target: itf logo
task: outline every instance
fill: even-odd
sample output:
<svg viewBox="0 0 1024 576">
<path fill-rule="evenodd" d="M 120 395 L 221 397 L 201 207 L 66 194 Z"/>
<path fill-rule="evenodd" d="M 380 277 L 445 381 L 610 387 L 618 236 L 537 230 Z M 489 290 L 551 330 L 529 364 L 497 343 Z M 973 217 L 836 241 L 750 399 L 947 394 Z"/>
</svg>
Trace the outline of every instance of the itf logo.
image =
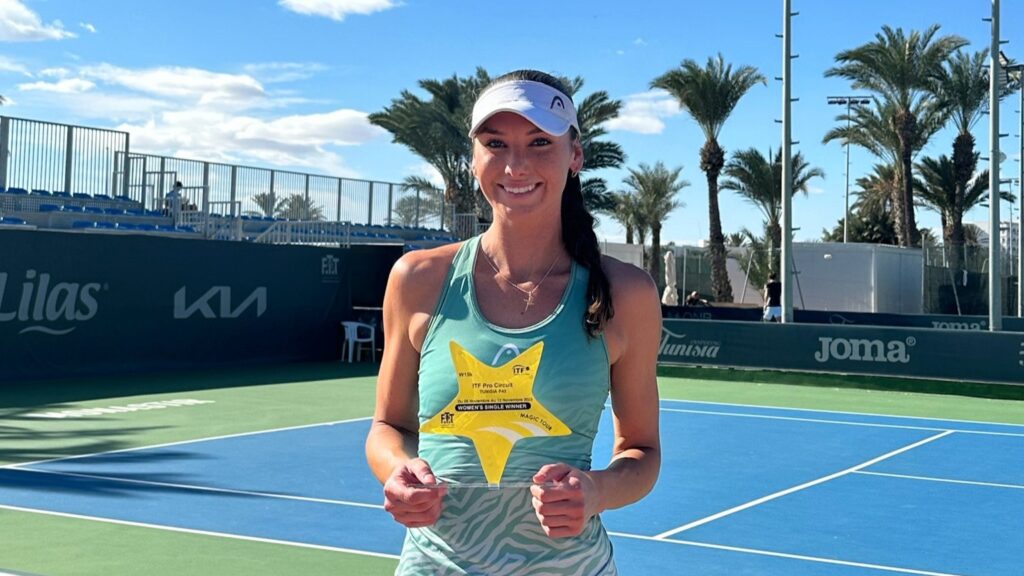
<svg viewBox="0 0 1024 576">
<path fill-rule="evenodd" d="M 325 282 L 339 282 L 338 264 L 340 259 L 332 255 L 327 255 L 321 258 L 321 270 L 322 280 Z"/>
<path fill-rule="evenodd" d="M 440 414 L 440 425 L 443 427 L 450 427 L 454 426 L 454 413 L 446 411 Z"/>
</svg>

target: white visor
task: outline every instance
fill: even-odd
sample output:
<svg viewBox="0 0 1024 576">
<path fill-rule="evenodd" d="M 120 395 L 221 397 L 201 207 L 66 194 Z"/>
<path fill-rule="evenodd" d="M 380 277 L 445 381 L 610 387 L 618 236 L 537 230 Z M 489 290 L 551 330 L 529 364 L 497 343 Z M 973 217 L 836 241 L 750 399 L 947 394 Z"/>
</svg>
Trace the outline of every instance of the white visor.
<svg viewBox="0 0 1024 576">
<path fill-rule="evenodd" d="M 500 112 L 511 112 L 520 115 L 545 132 L 554 136 L 562 136 L 573 126 L 579 133 L 579 128 L 576 111 L 570 98 L 559 90 L 540 82 L 524 80 L 515 80 L 498 84 L 485 91 L 478 99 L 473 108 L 472 123 L 469 135 L 472 139 L 482 125 L 491 117 Z"/>
</svg>

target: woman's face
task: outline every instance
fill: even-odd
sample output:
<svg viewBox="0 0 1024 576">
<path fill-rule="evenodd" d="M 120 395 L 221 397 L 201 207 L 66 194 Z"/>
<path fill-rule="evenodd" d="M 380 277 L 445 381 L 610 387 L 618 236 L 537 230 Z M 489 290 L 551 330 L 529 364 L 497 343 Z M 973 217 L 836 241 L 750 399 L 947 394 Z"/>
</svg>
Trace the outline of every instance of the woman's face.
<svg viewBox="0 0 1024 576">
<path fill-rule="evenodd" d="M 578 172 L 584 163 L 581 145 L 568 133 L 557 137 L 542 131 L 529 121 L 515 113 L 501 112 L 488 119 L 481 127 L 474 138 L 473 159 L 473 171 L 486 197 L 497 212 L 500 208 L 509 213 L 527 212 L 538 209 L 559 208 L 569 171 Z"/>
</svg>

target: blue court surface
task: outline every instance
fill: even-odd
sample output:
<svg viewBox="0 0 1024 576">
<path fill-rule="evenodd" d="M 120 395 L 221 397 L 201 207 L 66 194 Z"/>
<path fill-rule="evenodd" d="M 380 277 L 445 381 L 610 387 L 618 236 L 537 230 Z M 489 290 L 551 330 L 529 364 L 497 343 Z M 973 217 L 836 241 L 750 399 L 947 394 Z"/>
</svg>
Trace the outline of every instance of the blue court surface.
<svg viewBox="0 0 1024 576">
<path fill-rule="evenodd" d="M 1020 576 L 1024 573 L 1024 426 L 677 401 L 662 402 L 663 470 L 655 491 L 638 504 L 603 514 L 622 575 L 679 574 L 716 575 L 851 575 L 888 574 Z M 0 468 L 0 506 L 192 532 L 391 557 L 400 553 L 404 532 L 382 508 L 381 488 L 365 466 L 362 444 L 370 424 L 369 418 L 32 463 Z M 610 420 L 607 411 L 595 449 L 597 467 L 606 464 L 611 445 Z"/>
</svg>

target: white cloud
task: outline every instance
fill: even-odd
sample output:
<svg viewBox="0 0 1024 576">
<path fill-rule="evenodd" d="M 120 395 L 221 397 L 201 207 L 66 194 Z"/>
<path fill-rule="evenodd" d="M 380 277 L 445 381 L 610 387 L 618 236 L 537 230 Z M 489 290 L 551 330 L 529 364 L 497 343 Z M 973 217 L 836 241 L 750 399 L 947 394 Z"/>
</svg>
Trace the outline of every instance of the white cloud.
<svg viewBox="0 0 1024 576">
<path fill-rule="evenodd" d="M 136 70 L 127 69 L 107 64 L 82 68 L 80 72 L 83 76 L 144 93 L 204 104 L 220 104 L 234 108 L 254 105 L 266 96 L 261 84 L 250 76 L 219 73 L 195 68 L 165 67 Z"/>
<path fill-rule="evenodd" d="M 308 105 L 310 101 L 292 92 L 269 93 L 250 75 L 225 73 L 193 68 L 166 68 L 132 69 L 102 64 L 74 69 L 52 68 L 39 73 L 52 81 L 19 85 L 22 90 L 34 90 L 33 99 L 38 105 L 70 109 L 78 118 L 99 119 L 131 134 L 131 149 L 143 152 L 238 164 L 259 164 L 357 178 L 362 176 L 346 164 L 337 148 L 361 145 L 387 135 L 386 131 L 369 123 L 367 112 L 349 109 L 337 109 L 309 114 L 294 114 L 278 117 L 271 111 L 300 103 Z M 288 66 L 269 65 L 259 70 L 291 71 L 316 69 L 316 65 Z"/>
<path fill-rule="evenodd" d="M 27 68 L 27 67 L 8 57 L 0 55 L 0 72 L 10 72 L 19 73 L 31 77 L 32 75 Z"/>
<path fill-rule="evenodd" d="M 824 188 L 813 186 L 808 186 L 808 194 L 815 195 L 820 194 L 824 194 L 825 192 Z"/>
<path fill-rule="evenodd" d="M 265 83 L 281 83 L 307 79 L 328 68 L 323 64 L 311 63 L 271 62 L 267 63 L 249 64 L 244 67 L 245 72 Z"/>
<path fill-rule="evenodd" d="M 641 37 L 637 37 L 633 42 L 634 45 L 639 46 L 646 46 L 647 42 Z"/>
<path fill-rule="evenodd" d="M 97 30 L 93 24 L 89 23 L 81 22 L 80 21 L 79 26 L 84 29 L 91 33 L 95 33 L 98 31 Z"/>
<path fill-rule="evenodd" d="M 338 21 L 343 21 L 348 14 L 368 15 L 377 12 L 393 8 L 400 4 L 394 0 L 279 0 L 279 5 L 287 9 L 303 15 L 323 16 Z"/>
<path fill-rule="evenodd" d="M 627 96 L 619 116 L 605 123 L 604 127 L 612 131 L 619 131 L 634 132 L 644 134 L 659 134 L 666 128 L 662 119 L 677 115 L 681 112 L 678 103 L 670 94 L 663 90 L 658 89 L 642 93 Z"/>
<path fill-rule="evenodd" d="M 22 91 L 36 91 L 53 92 L 67 94 L 78 93 L 88 91 L 95 87 L 95 83 L 90 81 L 78 78 L 72 78 L 70 79 L 63 79 L 53 83 L 40 81 L 39 82 L 19 84 L 18 89 Z"/>
<path fill-rule="evenodd" d="M 77 37 L 74 33 L 65 30 L 61 22 L 56 20 L 50 24 L 44 24 L 38 15 L 27 7 L 20 0 L 0 0 L 0 41 L 13 42 L 29 41 L 58 40 Z"/>
<path fill-rule="evenodd" d="M 46 77 L 65 78 L 69 76 L 71 71 L 66 68 L 60 67 L 56 67 L 52 68 L 46 68 L 40 71 L 39 75 Z"/>
</svg>

